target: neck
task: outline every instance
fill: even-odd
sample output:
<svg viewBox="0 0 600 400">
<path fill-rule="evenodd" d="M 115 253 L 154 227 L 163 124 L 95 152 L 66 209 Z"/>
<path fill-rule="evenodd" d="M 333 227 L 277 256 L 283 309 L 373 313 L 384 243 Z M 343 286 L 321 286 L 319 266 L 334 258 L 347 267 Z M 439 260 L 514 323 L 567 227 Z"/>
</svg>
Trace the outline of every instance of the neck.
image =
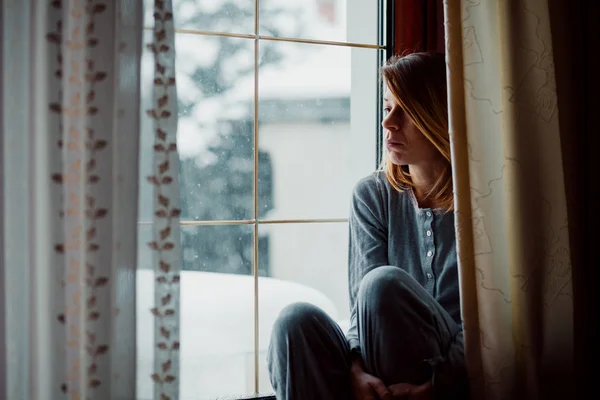
<svg viewBox="0 0 600 400">
<path fill-rule="evenodd" d="M 427 195 L 433 187 L 443 170 L 443 166 L 439 164 L 434 164 L 432 165 L 423 166 L 415 165 L 409 165 L 409 171 L 412 182 L 414 186 L 414 194 L 420 206 L 426 208 L 435 208 L 434 200 L 430 198 L 427 198 Z"/>
</svg>

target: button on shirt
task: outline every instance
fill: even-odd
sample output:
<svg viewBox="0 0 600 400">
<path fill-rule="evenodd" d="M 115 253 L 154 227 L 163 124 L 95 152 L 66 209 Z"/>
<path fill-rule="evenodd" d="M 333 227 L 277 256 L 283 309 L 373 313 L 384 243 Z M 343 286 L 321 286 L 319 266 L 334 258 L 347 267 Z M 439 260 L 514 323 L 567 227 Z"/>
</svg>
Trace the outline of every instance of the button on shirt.
<svg viewBox="0 0 600 400">
<path fill-rule="evenodd" d="M 360 282 L 366 273 L 379 266 L 390 265 L 403 269 L 426 289 L 459 325 L 461 325 L 455 233 L 453 213 L 441 210 L 425 209 L 419 208 L 411 190 L 399 192 L 389 184 L 384 172 L 376 172 L 359 182 L 354 188 L 349 223 L 350 228 L 349 259 L 349 279 L 351 318 L 348 336 L 351 347 L 357 343 L 355 303 Z"/>
</svg>

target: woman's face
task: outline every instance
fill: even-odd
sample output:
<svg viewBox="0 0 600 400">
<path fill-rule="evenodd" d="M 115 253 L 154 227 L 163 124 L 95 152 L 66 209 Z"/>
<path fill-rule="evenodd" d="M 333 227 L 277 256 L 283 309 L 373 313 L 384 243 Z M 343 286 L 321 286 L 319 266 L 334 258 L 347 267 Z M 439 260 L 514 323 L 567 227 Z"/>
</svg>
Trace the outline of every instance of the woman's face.
<svg viewBox="0 0 600 400">
<path fill-rule="evenodd" d="M 388 153 L 388 158 L 393 164 L 402 166 L 407 165 L 423 165 L 433 163 L 439 159 L 441 155 L 435 147 L 419 130 L 410 118 L 398 104 L 389 90 L 386 85 L 384 96 L 384 117 L 382 122 L 382 126 L 384 131 L 384 141 Z"/>
</svg>

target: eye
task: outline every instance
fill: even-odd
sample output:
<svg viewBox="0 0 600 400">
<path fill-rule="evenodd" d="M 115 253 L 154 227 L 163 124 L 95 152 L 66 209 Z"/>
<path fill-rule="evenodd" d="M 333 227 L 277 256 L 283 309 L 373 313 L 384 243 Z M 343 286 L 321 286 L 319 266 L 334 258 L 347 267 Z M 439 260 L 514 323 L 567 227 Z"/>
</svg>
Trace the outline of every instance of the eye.
<svg viewBox="0 0 600 400">
<path fill-rule="evenodd" d="M 391 110 L 389 107 L 385 107 L 383 110 L 383 114 L 386 115 L 388 115 L 391 111 Z"/>
</svg>

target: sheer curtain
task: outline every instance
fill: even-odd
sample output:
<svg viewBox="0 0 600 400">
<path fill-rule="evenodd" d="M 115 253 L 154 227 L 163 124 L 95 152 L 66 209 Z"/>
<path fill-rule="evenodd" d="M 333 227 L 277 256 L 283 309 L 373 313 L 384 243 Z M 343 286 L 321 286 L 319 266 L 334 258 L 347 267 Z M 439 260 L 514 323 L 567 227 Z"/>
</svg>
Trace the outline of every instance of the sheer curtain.
<svg viewBox="0 0 600 400">
<path fill-rule="evenodd" d="M 178 398 L 178 371 L 179 195 L 176 138 L 177 121 L 171 1 L 155 1 L 152 52 L 155 59 L 153 102 L 151 110 L 140 110 L 140 60 L 142 49 L 142 1 L 129 0 L 44 0 L 2 1 L 1 192 L 2 198 L 0 247 L 2 296 L 0 315 L 2 334 L 0 397 L 11 399 L 136 399 L 136 275 L 138 246 L 149 246 L 154 250 L 155 308 L 141 311 L 154 314 L 154 397 L 161 400 Z M 152 143 L 152 171 L 146 178 L 152 182 L 155 211 L 150 222 L 154 235 L 150 243 L 137 244 L 140 141 L 140 115 L 153 120 Z"/>
<path fill-rule="evenodd" d="M 573 296 L 569 229 L 559 124 L 562 110 L 558 108 L 550 21 L 547 1 L 458 0 L 444 2 L 447 51 L 451 132 L 456 200 L 457 230 L 466 349 L 473 385 L 473 397 L 479 399 L 554 398 L 573 395 Z"/>
</svg>

